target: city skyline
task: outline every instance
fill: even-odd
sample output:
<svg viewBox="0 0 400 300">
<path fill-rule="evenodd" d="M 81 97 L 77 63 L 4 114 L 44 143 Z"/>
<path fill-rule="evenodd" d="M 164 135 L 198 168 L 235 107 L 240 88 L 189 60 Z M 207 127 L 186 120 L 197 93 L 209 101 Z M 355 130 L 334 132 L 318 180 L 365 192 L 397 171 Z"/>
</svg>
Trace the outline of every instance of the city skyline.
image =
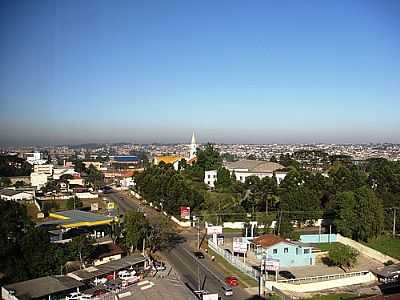
<svg viewBox="0 0 400 300">
<path fill-rule="evenodd" d="M 159 1 L 150 2 L 64 1 L 2 1 L 0 10 L 2 45 L 0 52 L 0 143 L 4 145 L 25 145 L 129 142 L 140 143 L 188 143 L 192 130 L 196 132 L 200 142 L 265 144 L 272 143 L 356 143 L 385 142 L 400 143 L 400 100 L 400 5 L 397 1 L 307 2 L 254 2 L 250 3 Z"/>
</svg>

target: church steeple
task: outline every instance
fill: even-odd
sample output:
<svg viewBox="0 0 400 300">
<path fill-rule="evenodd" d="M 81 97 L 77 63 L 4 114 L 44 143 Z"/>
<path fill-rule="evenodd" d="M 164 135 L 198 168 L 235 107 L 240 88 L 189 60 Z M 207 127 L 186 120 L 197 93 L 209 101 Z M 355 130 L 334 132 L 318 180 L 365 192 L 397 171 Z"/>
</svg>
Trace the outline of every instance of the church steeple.
<svg viewBox="0 0 400 300">
<path fill-rule="evenodd" d="M 190 146 L 189 147 L 190 150 L 189 155 L 189 159 L 191 159 L 195 157 L 196 155 L 197 144 L 196 143 L 195 134 L 193 130 L 193 132 Z"/>
</svg>

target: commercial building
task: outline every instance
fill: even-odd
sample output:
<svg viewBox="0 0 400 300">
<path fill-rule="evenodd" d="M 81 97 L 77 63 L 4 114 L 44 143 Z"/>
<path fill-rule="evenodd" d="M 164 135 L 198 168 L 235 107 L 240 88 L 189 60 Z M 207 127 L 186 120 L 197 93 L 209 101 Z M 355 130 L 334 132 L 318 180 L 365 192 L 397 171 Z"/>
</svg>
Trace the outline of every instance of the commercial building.
<svg viewBox="0 0 400 300">
<path fill-rule="evenodd" d="M 181 156 L 157 156 L 155 157 L 154 158 L 154 164 L 157 165 L 161 163 L 162 162 L 166 164 L 172 164 L 175 170 L 178 170 L 179 162 L 183 159 L 185 159 L 185 157 Z"/>
<path fill-rule="evenodd" d="M 25 153 L 26 157 L 26 161 L 32 165 L 36 165 L 37 164 L 41 165 L 46 163 L 48 161 L 42 158 L 42 154 L 39 152 L 34 152 L 32 153 Z"/>
<path fill-rule="evenodd" d="M 223 166 L 230 171 L 231 174 L 234 173 L 237 181 L 244 183 L 247 177 L 252 176 L 256 176 L 261 179 L 265 177 L 272 177 L 275 175 L 278 185 L 285 177 L 288 172 L 278 171 L 283 169 L 285 167 L 277 163 L 263 161 L 251 160 L 241 160 L 234 162 L 225 162 Z M 217 170 L 211 170 L 209 171 L 205 171 L 204 182 L 206 184 L 210 187 L 215 187 L 215 183 L 217 180 Z"/>
<path fill-rule="evenodd" d="M 3 300 L 24 300 L 49 299 L 47 300 L 65 298 L 70 292 L 74 292 L 79 291 L 80 286 L 81 288 L 85 284 L 73 278 L 66 276 L 47 276 L 30 280 L 7 285 L 3 286 L 1 295 Z"/>
<path fill-rule="evenodd" d="M 87 282 L 92 280 L 101 278 L 108 274 L 112 274 L 113 272 L 117 272 L 123 269 L 127 269 L 131 267 L 135 269 L 143 268 L 147 262 L 147 258 L 141 255 L 135 255 L 127 256 L 122 258 L 118 260 L 113 260 L 109 262 L 96 266 L 92 266 L 84 269 L 75 271 L 67 274 L 67 276 L 82 282 Z"/>
<path fill-rule="evenodd" d="M 4 189 L 0 191 L 0 199 L 6 200 L 9 201 L 28 201 L 33 199 L 33 194 L 25 191 L 19 191 L 11 189 Z"/>
<path fill-rule="evenodd" d="M 267 234 L 257 237 L 252 240 L 252 247 L 255 254 L 258 259 L 262 259 L 279 261 L 280 267 L 289 267 L 300 266 L 315 265 L 315 256 L 312 252 L 312 246 L 299 242 L 287 240 L 273 234 Z"/>
<path fill-rule="evenodd" d="M 51 164 L 44 164 L 38 165 L 40 164 L 35 164 L 33 167 L 34 172 L 40 174 L 47 174 L 45 175 L 51 176 L 53 173 L 53 167 L 55 167 Z"/>
<path fill-rule="evenodd" d="M 49 220 L 45 222 L 39 223 L 38 226 L 49 226 L 54 225 L 63 228 L 71 228 L 90 227 L 102 225 L 109 225 L 114 222 L 114 218 L 99 214 L 84 211 L 76 210 L 68 210 L 66 211 L 60 211 L 49 214 L 49 217 L 54 220 Z"/>
</svg>

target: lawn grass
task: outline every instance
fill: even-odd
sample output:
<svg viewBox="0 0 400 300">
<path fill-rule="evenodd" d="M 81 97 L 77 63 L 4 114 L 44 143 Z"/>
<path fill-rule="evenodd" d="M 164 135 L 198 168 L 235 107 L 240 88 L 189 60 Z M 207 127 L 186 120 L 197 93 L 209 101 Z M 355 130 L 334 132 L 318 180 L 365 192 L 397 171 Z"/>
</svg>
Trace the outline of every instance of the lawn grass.
<svg viewBox="0 0 400 300">
<path fill-rule="evenodd" d="M 379 237 L 371 240 L 366 243 L 366 245 L 378 251 L 397 259 L 400 259 L 400 239 L 387 235 L 383 235 Z"/>
<path fill-rule="evenodd" d="M 331 242 L 333 243 L 319 243 L 316 247 L 320 249 L 322 252 L 329 251 L 331 247 L 339 243 L 335 242 Z"/>
<path fill-rule="evenodd" d="M 354 295 L 346 293 L 338 293 L 340 294 L 335 294 L 325 295 L 315 296 L 310 299 L 311 300 L 341 300 L 350 299 L 354 298 Z"/>
<path fill-rule="evenodd" d="M 227 262 L 224 258 L 213 251 L 209 248 L 208 249 L 208 254 L 215 257 L 215 262 L 217 262 L 222 268 L 224 272 L 225 276 L 230 276 L 232 275 L 237 277 L 241 285 L 248 287 L 256 287 L 258 286 L 258 282 L 252 278 L 240 271 L 236 268 Z"/>
<path fill-rule="evenodd" d="M 243 231 L 243 229 L 227 228 L 223 228 L 223 233 L 242 233 Z"/>
</svg>

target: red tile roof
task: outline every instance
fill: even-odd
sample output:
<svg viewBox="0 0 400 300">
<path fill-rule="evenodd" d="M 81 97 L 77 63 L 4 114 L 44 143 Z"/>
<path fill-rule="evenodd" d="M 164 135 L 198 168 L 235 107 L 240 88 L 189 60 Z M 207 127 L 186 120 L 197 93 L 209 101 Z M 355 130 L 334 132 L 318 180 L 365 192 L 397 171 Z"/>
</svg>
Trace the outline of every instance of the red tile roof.
<svg viewBox="0 0 400 300">
<path fill-rule="evenodd" d="M 281 242 L 288 242 L 288 241 L 276 235 L 272 234 L 264 234 L 264 235 L 257 237 L 253 239 L 253 243 L 261 246 L 266 248 L 272 246 Z"/>
</svg>

